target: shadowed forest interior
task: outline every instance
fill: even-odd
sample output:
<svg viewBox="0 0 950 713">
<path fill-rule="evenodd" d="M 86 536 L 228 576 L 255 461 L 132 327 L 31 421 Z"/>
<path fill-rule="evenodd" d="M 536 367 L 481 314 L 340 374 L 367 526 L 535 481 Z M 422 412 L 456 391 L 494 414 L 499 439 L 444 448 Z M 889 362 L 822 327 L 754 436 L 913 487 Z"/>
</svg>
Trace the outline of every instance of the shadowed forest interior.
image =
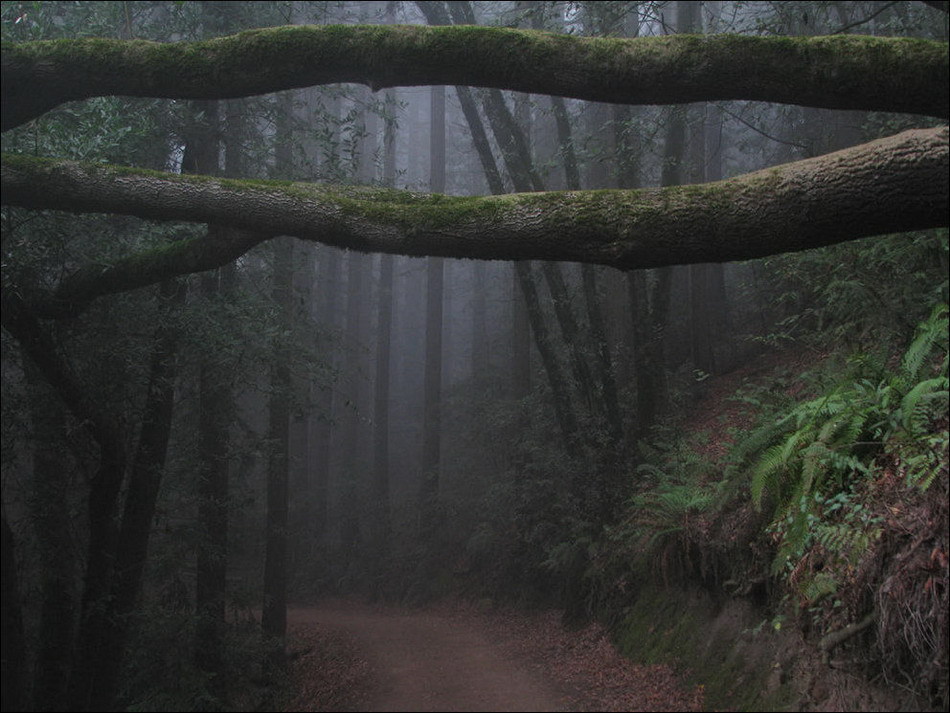
<svg viewBox="0 0 950 713">
<path fill-rule="evenodd" d="M 71 89 L 3 132 L 3 710 L 279 710 L 293 684 L 287 676 L 287 607 L 332 597 L 423 606 L 449 598 L 559 610 L 572 626 L 598 619 L 632 660 L 679 660 L 691 646 L 645 649 L 672 591 L 702 598 L 715 608 L 740 600 L 761 622 L 748 638 L 791 635 L 816 659 L 899 695 L 904 706 L 944 710 L 948 704 L 948 235 L 946 177 L 921 198 L 944 216 L 835 220 L 822 192 L 837 159 L 856 177 L 838 196 L 863 195 L 868 209 L 840 204 L 841 216 L 912 202 L 886 183 L 889 166 L 849 167 L 872 142 L 917 128 L 946 168 L 946 114 L 760 100 L 713 88 L 709 100 L 595 102 L 565 95 L 511 91 L 503 62 L 498 86 L 400 82 L 396 59 L 374 90 L 362 83 L 323 81 L 219 96 Z M 2 2 L 5 85 L 21 70 L 23 51 L 61 63 L 58 46 L 39 41 L 111 38 L 176 44 L 286 26 L 480 26 L 556 33 L 571 38 L 671 38 L 675 36 L 914 38 L 947 54 L 947 4 L 922 2 Z M 689 217 L 703 186 L 795 162 L 813 196 L 783 207 L 787 216 L 763 202 L 747 235 L 731 223 Z M 537 258 L 563 235 L 564 249 L 599 240 L 598 227 L 584 228 L 606 190 L 643 189 L 645 221 L 684 220 L 670 248 L 622 228 L 589 263 Z M 782 687 L 707 681 L 691 661 L 711 709 L 768 709 L 790 704 Z M 313 233 L 255 223 L 257 191 L 283 191 L 281 212 Z M 755 57 L 737 52 L 723 86 L 757 72 Z M 541 193 L 510 204 L 452 202 L 449 198 Z M 358 52 L 386 57 L 402 40 L 382 34 Z M 174 208 L 174 186 L 221 208 Z M 99 174 L 130 191 L 103 208 Z M 781 226 L 799 221 L 825 233 L 798 243 Z M 733 240 L 745 258 L 702 261 Z M 249 48 L 238 60 L 246 77 L 261 64 Z M 185 59 L 172 72 L 193 81 Z"/>
</svg>

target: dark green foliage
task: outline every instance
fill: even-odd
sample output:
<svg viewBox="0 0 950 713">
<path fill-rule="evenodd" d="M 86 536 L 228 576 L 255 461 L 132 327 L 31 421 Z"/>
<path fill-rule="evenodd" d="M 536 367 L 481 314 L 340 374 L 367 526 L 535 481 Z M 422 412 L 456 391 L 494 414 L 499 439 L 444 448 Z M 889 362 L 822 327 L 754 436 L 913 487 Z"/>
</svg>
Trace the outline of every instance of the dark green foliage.
<svg viewBox="0 0 950 713">
<path fill-rule="evenodd" d="M 927 436 L 935 417 L 947 409 L 947 305 L 938 305 L 922 324 L 895 371 L 885 370 L 871 358 L 861 355 L 851 359 L 851 370 L 840 383 L 819 396 L 799 404 L 779 420 L 756 431 L 738 448 L 742 454 L 758 449 L 762 452 L 748 471 L 751 497 L 757 508 L 768 502 L 776 511 L 772 527 L 781 542 L 773 567 L 775 573 L 785 570 L 800 556 L 814 535 L 815 521 L 821 517 L 821 503 L 827 495 L 847 491 L 854 479 L 870 476 L 874 458 L 894 438 L 922 439 Z M 927 489 L 938 470 L 914 469 L 907 474 L 909 482 Z M 934 377 L 924 367 L 936 359 L 940 365 Z"/>
<path fill-rule="evenodd" d="M 145 605 L 137 617 L 136 638 L 128 657 L 124 687 L 121 696 L 126 710 L 140 712 L 183 710 L 209 711 L 222 710 L 257 710 L 262 701 L 266 707 L 267 696 L 275 694 L 262 688 L 260 670 L 256 663 L 262 658 L 263 648 L 259 626 L 249 609 L 232 608 L 222 648 L 225 655 L 220 675 L 228 684 L 224 686 L 194 664 L 190 649 L 197 619 L 193 611 L 172 600 Z"/>
<path fill-rule="evenodd" d="M 819 350 L 829 343 L 859 348 L 867 342 L 886 343 L 902 340 L 928 312 L 933 304 L 948 301 L 948 230 L 926 232 L 878 237 L 813 251 L 767 259 L 763 264 L 777 279 L 781 292 L 771 294 L 773 308 L 778 316 L 776 330 L 761 337 L 772 343 L 798 340 Z"/>
</svg>

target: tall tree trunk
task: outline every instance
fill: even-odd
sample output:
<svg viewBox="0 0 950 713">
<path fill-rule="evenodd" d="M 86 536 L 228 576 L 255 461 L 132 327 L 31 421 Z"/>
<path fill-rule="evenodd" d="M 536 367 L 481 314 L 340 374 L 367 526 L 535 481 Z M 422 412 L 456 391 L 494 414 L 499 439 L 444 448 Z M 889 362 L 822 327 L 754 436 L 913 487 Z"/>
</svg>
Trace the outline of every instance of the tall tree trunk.
<svg viewBox="0 0 950 713">
<path fill-rule="evenodd" d="M 197 480 L 198 512 L 198 533 L 196 567 L 196 601 L 195 662 L 200 670 L 213 677 L 222 672 L 222 648 L 225 624 L 226 584 L 228 553 L 229 441 L 229 431 L 233 413 L 229 365 L 222 361 L 222 355 L 206 353 L 201 356 L 199 367 L 198 426 L 199 470 Z M 219 271 L 203 274 L 200 279 L 202 297 L 210 303 L 228 298 L 222 289 Z"/>
<path fill-rule="evenodd" d="M 484 380 L 489 369 L 489 351 L 487 325 L 487 298 L 486 267 L 484 261 L 474 261 L 472 268 L 472 321 L 471 378 L 474 383 L 479 383 Z"/>
<path fill-rule="evenodd" d="M 126 468 L 125 433 L 109 412 L 92 399 L 48 332 L 16 295 L 9 291 L 3 291 L 0 313 L 3 325 L 18 341 L 24 351 L 99 447 L 99 462 L 90 480 L 87 501 L 88 531 L 87 562 L 73 662 L 67 689 L 71 709 L 85 711 L 92 705 L 100 652 L 108 643 L 109 619 L 112 615 L 109 592 L 117 535 L 117 503 Z"/>
<path fill-rule="evenodd" d="M 7 519 L 5 503 L 0 508 L 2 519 L 2 533 L 0 541 L 0 548 L 2 567 L 0 571 L 0 590 L 2 594 L 0 601 L 0 672 L 2 679 L 0 690 L 0 708 L 5 711 L 35 710 L 30 705 L 27 689 L 27 655 L 15 538 Z M 67 643 L 67 652 L 71 649 Z"/>
<path fill-rule="evenodd" d="M 293 240 L 287 237 L 275 239 L 272 297 L 278 306 L 280 325 L 271 364 L 271 391 L 268 410 L 269 420 L 268 440 L 269 444 L 267 487 L 267 504 L 263 602 L 261 624 L 266 647 L 264 664 L 265 675 L 273 676 L 283 663 L 285 651 L 287 590 L 287 552 L 290 401 L 291 377 L 286 333 L 291 327 L 293 308 Z"/>
<path fill-rule="evenodd" d="M 196 665 L 213 679 L 221 672 L 225 614 L 227 557 L 229 453 L 229 430 L 233 411 L 229 367 L 222 360 L 222 355 L 205 350 L 199 358 L 198 409 L 198 450 L 199 468 L 196 486 L 198 509 L 196 560 L 196 622 L 194 652 Z M 188 136 L 183 171 L 207 175 L 220 175 L 219 149 L 220 143 L 220 102 L 193 102 L 194 115 L 200 118 Z M 201 297 L 210 305 L 227 297 L 222 288 L 222 275 L 233 268 L 226 267 L 200 275 Z M 225 156 L 236 163 L 238 135 L 230 135 Z M 229 173 L 240 175 L 240 167 L 232 165 Z M 209 227 L 209 239 L 216 230 L 228 229 Z"/>
<path fill-rule="evenodd" d="M 373 468 L 374 518 L 374 552 L 383 562 L 388 551 L 390 532 L 389 436 L 391 357 L 391 338 L 393 314 L 393 295 L 394 261 L 393 256 L 384 254 L 380 258 L 380 273 L 377 303 L 377 334 L 374 415 L 374 464 Z M 389 187 L 395 187 L 396 161 L 396 124 L 393 118 L 396 105 L 395 92 L 391 90 L 386 93 L 385 100 L 387 107 L 383 146 L 383 183 Z M 390 1 L 386 7 L 386 20 L 390 25 L 394 20 L 395 5 Z"/>
<path fill-rule="evenodd" d="M 324 385 L 319 389 L 316 400 L 317 418 L 313 435 L 314 446 L 313 501 L 310 510 L 312 514 L 312 535 L 315 546 L 325 549 L 329 525 L 329 491 L 333 428 L 334 418 L 340 406 L 331 385 Z M 317 308 L 317 319 L 325 330 L 332 331 L 342 325 L 339 306 L 342 286 L 343 251 L 332 247 L 320 247 L 318 251 Z M 324 153 L 325 164 L 321 168 L 321 175 L 325 177 L 335 175 L 339 168 L 340 115 L 341 101 L 336 92 L 322 98 L 324 113 L 321 119 L 326 122 L 329 142 L 333 150 Z M 322 356 L 328 361 L 331 372 L 335 372 L 340 363 L 338 347 L 331 338 L 321 338 L 318 347 Z"/>
<path fill-rule="evenodd" d="M 519 276 L 519 262 L 514 262 L 512 269 L 511 306 L 512 310 L 511 327 L 512 357 L 511 390 L 512 397 L 516 399 L 522 399 L 531 392 L 531 338 L 532 332 L 526 303 Z"/>
<path fill-rule="evenodd" d="M 643 274 L 630 286 L 631 312 L 636 323 L 636 341 L 639 346 L 636 352 L 637 420 L 635 431 L 637 438 L 642 438 L 654 423 L 661 407 L 660 401 L 666 385 L 666 371 L 663 363 L 665 336 L 672 287 L 673 267 L 655 269 L 652 282 Z M 686 110 L 682 107 L 673 107 L 670 111 L 665 139 L 661 181 L 663 187 L 683 184 L 686 153 Z M 680 0 L 677 3 L 677 32 L 693 28 L 698 20 L 699 4 Z"/>
<path fill-rule="evenodd" d="M 385 554 L 382 550 L 387 548 L 390 534 L 389 467 L 389 417 L 390 395 L 390 360 L 393 307 L 393 255 L 382 255 L 380 259 L 380 277 L 377 316 L 377 343 L 374 416 L 374 477 L 373 482 L 374 504 L 374 542 L 376 554 L 381 556 Z"/>
<path fill-rule="evenodd" d="M 108 620 L 109 631 L 97 655 L 99 663 L 90 710 L 112 710 L 119 688 L 119 678 L 131 624 L 130 618 L 137 604 L 148 554 L 148 542 L 162 478 L 164 473 L 175 399 L 176 358 L 178 347 L 178 327 L 175 318 L 183 303 L 185 294 L 184 284 L 171 279 L 160 284 L 158 317 L 150 368 L 148 390 L 143 410 L 138 445 L 132 462 L 117 546 L 111 594 L 112 613 Z"/>
<path fill-rule="evenodd" d="M 314 458 L 312 518 L 312 537 L 317 546 L 325 545 L 329 513 L 328 508 L 332 423 L 336 406 L 333 387 L 325 385 L 319 389 L 315 406 L 318 416 L 314 429 Z M 316 317 L 327 330 L 337 326 L 338 319 L 342 253 L 337 248 L 325 247 L 319 250 L 318 285 L 319 293 Z M 339 365 L 336 350 L 330 339 L 321 339 L 320 346 L 323 357 L 329 361 L 332 371 Z"/>
<path fill-rule="evenodd" d="M 261 621 L 265 647 L 264 671 L 267 676 L 273 676 L 284 661 L 286 639 L 288 571 L 288 550 L 291 390 L 290 347 L 289 336 L 293 329 L 294 305 L 293 282 L 293 264 L 294 240 L 285 237 L 274 240 L 274 257 L 272 299 L 277 306 L 279 327 L 273 350 L 270 372 L 271 388 L 269 403 L 267 501 L 263 604 Z M 274 175 L 285 178 L 293 175 L 291 115 L 292 111 L 292 97 L 285 93 L 278 102 Z"/>
<path fill-rule="evenodd" d="M 357 485 L 359 470 L 359 425 L 364 375 L 360 369 L 364 289 L 364 256 L 352 250 L 347 257 L 347 282 L 345 347 L 349 352 L 347 371 L 349 398 L 343 418 L 341 438 L 341 471 L 342 487 L 339 519 L 341 545 L 346 556 L 351 559 L 355 556 L 360 540 L 360 514 L 358 510 Z"/>
<path fill-rule="evenodd" d="M 69 465 L 64 446 L 66 423 L 62 407 L 31 364 L 25 360 L 34 445 L 32 490 L 29 501 L 40 571 L 39 641 L 33 673 L 32 698 L 34 710 L 65 710 L 67 705 L 67 685 L 71 658 L 76 610 L 76 553 L 68 499 Z"/>
<path fill-rule="evenodd" d="M 556 418 L 563 436 L 565 448 L 571 457 L 576 457 L 579 453 L 577 440 L 578 432 L 578 423 L 568 387 L 568 379 L 563 373 L 557 357 L 554 345 L 544 320 L 532 270 L 532 263 L 525 261 L 517 261 L 515 265 L 520 291 L 524 297 L 528 318 L 543 365 L 548 375 L 553 397 Z M 574 495 L 582 495 L 580 483 L 576 485 Z"/>
<path fill-rule="evenodd" d="M 605 419 L 613 446 L 620 447 L 623 437 L 623 427 L 615 378 L 597 284 L 596 272 L 593 266 L 585 264 L 581 266 L 582 280 L 590 334 L 595 347 L 594 363 L 596 368 L 598 387 L 594 390 L 592 377 L 588 376 L 588 382 L 580 381 L 589 395 L 591 404 L 596 404 L 595 412 Z M 555 115 L 559 146 L 565 168 L 565 181 L 568 190 L 581 190 L 580 173 L 570 123 L 562 98 L 552 98 L 552 105 Z M 585 361 L 586 355 L 581 354 L 579 336 L 570 341 L 565 333 L 565 340 L 574 345 L 575 362 Z M 562 332 L 566 321 L 562 317 Z"/>
<path fill-rule="evenodd" d="M 438 524 L 438 502 L 440 485 L 442 357 L 443 325 L 444 261 L 440 258 L 427 258 L 426 314 L 426 347 L 425 358 L 422 481 L 420 497 L 420 529 L 424 536 L 431 533 Z M 430 94 L 430 191 L 434 193 L 444 193 L 446 185 L 445 163 L 446 158 L 445 111 L 445 87 L 432 87 Z"/>
<path fill-rule="evenodd" d="M 718 354 L 718 345 L 724 343 L 729 321 L 728 317 L 723 267 L 721 262 L 689 265 L 691 361 L 696 368 L 707 374 L 714 374 L 722 371 L 723 363 Z M 703 107 L 695 109 L 690 131 L 690 171 L 689 182 L 694 184 L 722 180 L 721 143 L 722 116 L 718 106 L 706 103 Z M 703 4 L 709 12 L 711 28 L 714 32 L 718 20 L 719 2 L 707 2 Z M 702 19 L 694 19 L 696 24 L 683 31 L 697 32 L 702 30 Z"/>
</svg>

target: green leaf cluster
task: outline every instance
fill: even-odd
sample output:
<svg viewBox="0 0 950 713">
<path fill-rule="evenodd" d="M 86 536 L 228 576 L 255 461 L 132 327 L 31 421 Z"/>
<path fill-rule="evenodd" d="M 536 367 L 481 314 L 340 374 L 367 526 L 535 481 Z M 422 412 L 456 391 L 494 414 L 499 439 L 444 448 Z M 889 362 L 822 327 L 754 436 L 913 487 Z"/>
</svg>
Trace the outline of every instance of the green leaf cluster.
<svg viewBox="0 0 950 713">
<path fill-rule="evenodd" d="M 779 538 L 779 552 L 773 564 L 773 573 L 781 572 L 811 542 L 823 512 L 834 512 L 821 506 L 826 497 L 849 490 L 854 481 L 873 472 L 874 459 L 892 443 L 914 443 L 934 437 L 930 433 L 932 421 L 948 410 L 948 307 L 944 303 L 934 307 L 929 318 L 920 324 L 914 337 L 895 370 L 882 369 L 873 358 L 862 355 L 851 360 L 857 372 L 814 398 L 799 404 L 775 422 L 756 429 L 736 450 L 745 456 L 760 449 L 760 454 L 748 469 L 750 498 L 759 510 L 768 503 L 774 508 L 773 533 Z M 926 489 L 936 476 L 936 462 L 918 451 L 914 467 L 907 470 L 908 484 Z M 851 548 L 839 533 L 827 540 L 837 551 Z"/>
</svg>

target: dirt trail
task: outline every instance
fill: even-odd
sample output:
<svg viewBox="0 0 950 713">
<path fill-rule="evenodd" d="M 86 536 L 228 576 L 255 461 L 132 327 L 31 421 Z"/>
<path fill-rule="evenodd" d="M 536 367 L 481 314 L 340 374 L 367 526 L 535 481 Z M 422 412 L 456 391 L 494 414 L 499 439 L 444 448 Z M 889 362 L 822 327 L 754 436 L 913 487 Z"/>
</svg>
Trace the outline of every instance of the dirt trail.
<svg viewBox="0 0 950 713">
<path fill-rule="evenodd" d="M 619 655 L 602 626 L 593 622 L 581 628 L 566 628 L 558 611 L 527 612 L 510 608 L 487 608 L 464 602 L 444 602 L 421 609 L 370 606 L 349 601 L 326 601 L 315 606 L 290 609 L 288 619 L 297 696 L 284 710 L 291 711 L 695 711 L 703 710 L 703 686 L 688 686 L 668 665 L 639 665 Z"/>
<path fill-rule="evenodd" d="M 485 632 L 464 621 L 428 611 L 385 610 L 348 602 L 333 602 L 314 607 L 290 609 L 288 622 L 291 628 L 308 625 L 331 631 L 341 631 L 350 635 L 369 664 L 371 687 L 354 706 L 354 710 L 381 711 L 567 711 L 566 703 L 535 665 L 516 661 L 493 642 Z"/>
</svg>

